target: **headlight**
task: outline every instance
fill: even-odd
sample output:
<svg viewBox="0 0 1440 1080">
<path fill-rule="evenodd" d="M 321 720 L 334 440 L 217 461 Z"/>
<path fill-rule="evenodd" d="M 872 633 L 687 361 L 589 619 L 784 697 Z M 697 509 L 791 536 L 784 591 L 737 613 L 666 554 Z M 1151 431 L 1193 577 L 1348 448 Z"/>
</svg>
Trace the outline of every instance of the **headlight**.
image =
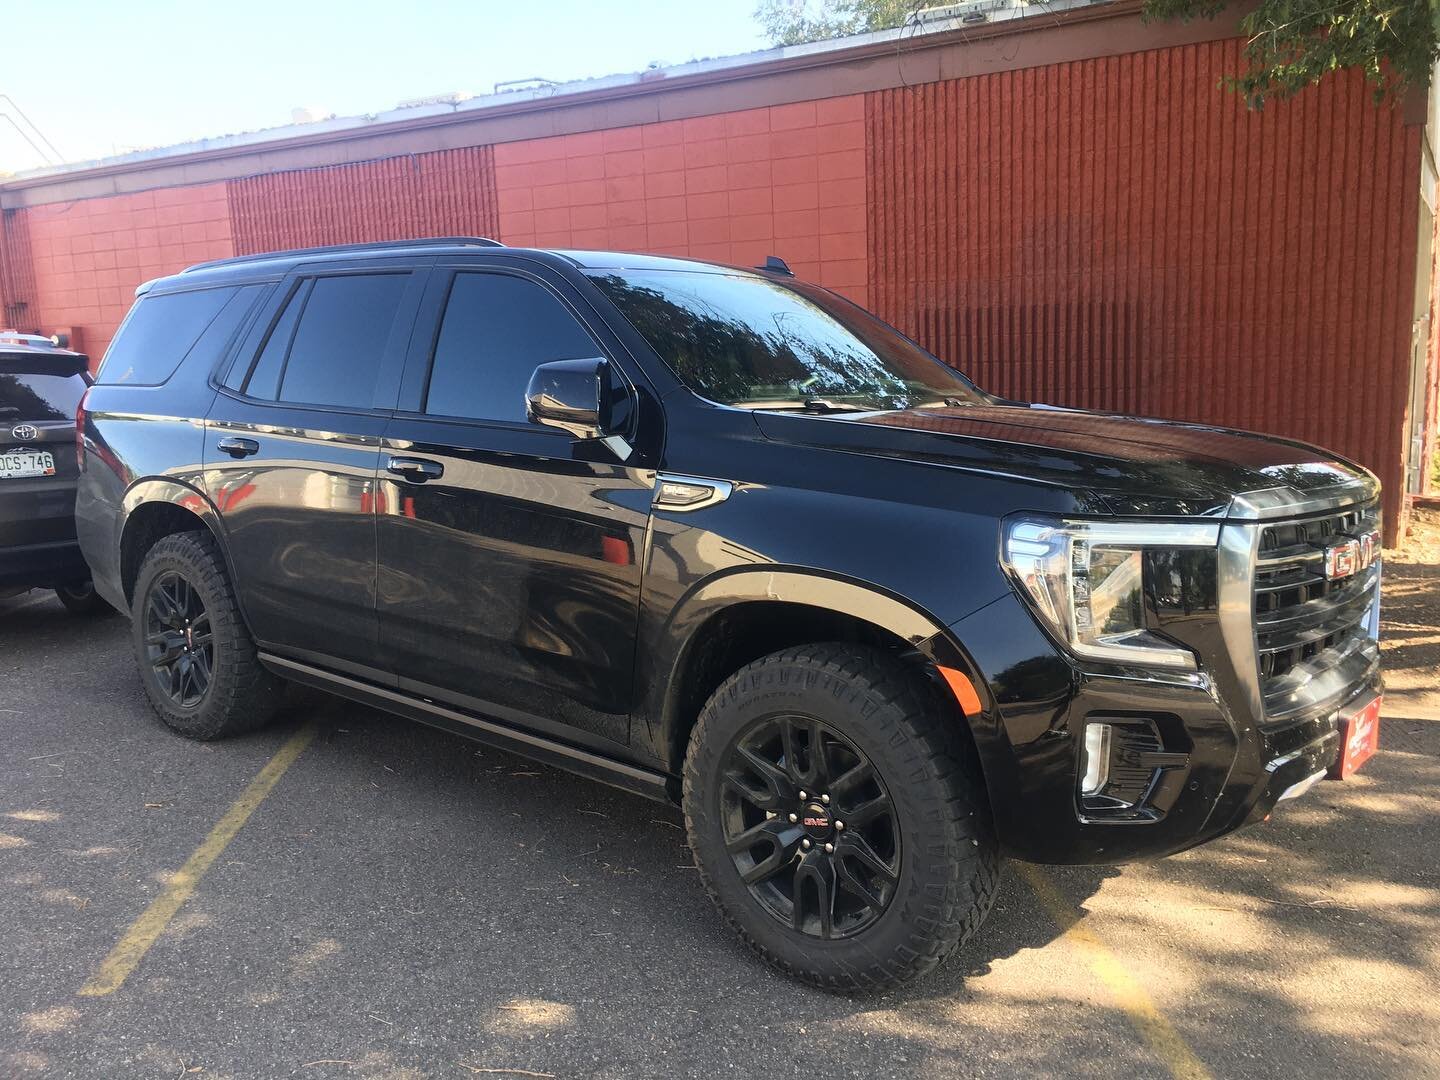
<svg viewBox="0 0 1440 1080">
<path fill-rule="evenodd" d="M 1042 619 L 1076 655 L 1093 659 L 1191 669 L 1196 668 L 1194 653 L 1147 630 L 1144 624 L 1144 550 L 1218 546 L 1219 523 L 1092 522 L 1031 517 L 1008 518 L 1004 528 L 1002 560 Z"/>
</svg>

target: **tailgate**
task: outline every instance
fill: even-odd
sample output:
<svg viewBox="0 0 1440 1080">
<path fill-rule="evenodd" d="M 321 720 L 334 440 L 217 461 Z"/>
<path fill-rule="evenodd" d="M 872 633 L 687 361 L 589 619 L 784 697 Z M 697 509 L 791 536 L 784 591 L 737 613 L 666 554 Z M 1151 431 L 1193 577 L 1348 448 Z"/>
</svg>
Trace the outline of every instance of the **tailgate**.
<svg viewBox="0 0 1440 1080">
<path fill-rule="evenodd" d="M 0 548 L 50 543 L 74 538 L 74 486 L 78 472 L 74 444 L 74 409 L 86 385 L 78 376 L 24 373 L 0 370 Z"/>
</svg>

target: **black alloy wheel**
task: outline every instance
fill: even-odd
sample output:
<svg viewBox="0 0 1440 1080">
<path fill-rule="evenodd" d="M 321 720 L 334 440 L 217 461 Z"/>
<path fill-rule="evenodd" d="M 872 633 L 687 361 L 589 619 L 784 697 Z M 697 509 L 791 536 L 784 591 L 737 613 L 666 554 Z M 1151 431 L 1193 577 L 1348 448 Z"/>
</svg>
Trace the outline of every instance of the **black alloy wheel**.
<svg viewBox="0 0 1440 1080">
<path fill-rule="evenodd" d="M 706 702 L 689 736 L 683 768 L 682 800 L 688 837 L 704 889 L 747 946 L 774 966 L 812 985 L 844 992 L 881 990 L 901 986 L 935 967 L 978 929 L 993 901 L 999 872 L 999 853 L 980 766 L 962 714 L 943 697 L 943 688 L 910 658 L 854 642 L 820 642 L 781 650 L 750 662 L 721 683 Z"/>
<path fill-rule="evenodd" d="M 145 691 L 155 713 L 170 728 L 186 738 L 212 740 L 260 728 L 273 717 L 281 700 L 283 683 L 265 668 L 239 608 L 218 543 L 207 530 L 197 530 L 163 536 L 143 555 L 134 588 L 131 612 L 132 645 Z"/>
<path fill-rule="evenodd" d="M 872 762 L 853 743 L 817 718 L 793 714 L 777 714 L 754 723 L 732 745 L 725 768 L 721 812 L 726 851 L 751 895 L 776 920 L 806 935 L 823 939 L 844 938 L 867 929 L 884 914 L 895 894 L 900 877 L 901 839 L 894 804 Z"/>
<path fill-rule="evenodd" d="M 146 596 L 144 624 L 146 658 L 154 673 L 157 686 L 176 707 L 194 709 L 203 701 L 210 687 L 214 658 L 214 642 L 210 616 L 197 589 L 178 572 L 172 570 L 159 575 L 151 583 Z"/>
</svg>

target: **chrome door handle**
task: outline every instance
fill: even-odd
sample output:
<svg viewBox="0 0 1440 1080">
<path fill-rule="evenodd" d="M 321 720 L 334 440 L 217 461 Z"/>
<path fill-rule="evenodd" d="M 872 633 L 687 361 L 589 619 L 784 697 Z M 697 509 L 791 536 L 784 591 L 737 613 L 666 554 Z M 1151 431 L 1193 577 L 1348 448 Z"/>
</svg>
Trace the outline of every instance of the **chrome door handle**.
<svg viewBox="0 0 1440 1080">
<path fill-rule="evenodd" d="M 391 456 L 387 462 L 387 471 L 415 482 L 421 482 L 442 477 L 445 469 L 441 463 L 427 459 Z"/>
<path fill-rule="evenodd" d="M 259 452 L 259 443 L 253 439 L 238 437 L 226 437 L 219 440 L 216 445 L 219 450 L 237 459 L 253 455 Z"/>
</svg>

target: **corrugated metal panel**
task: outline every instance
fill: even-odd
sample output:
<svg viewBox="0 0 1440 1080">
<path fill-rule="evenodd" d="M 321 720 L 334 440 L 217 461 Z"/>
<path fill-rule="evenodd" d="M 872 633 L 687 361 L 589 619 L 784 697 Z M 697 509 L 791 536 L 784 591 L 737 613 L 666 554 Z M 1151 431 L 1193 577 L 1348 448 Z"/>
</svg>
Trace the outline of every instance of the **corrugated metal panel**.
<svg viewBox="0 0 1440 1080">
<path fill-rule="evenodd" d="M 1250 115 L 1217 82 L 1241 66 L 1239 42 L 1224 41 L 973 77 L 868 95 L 870 298 L 875 309 L 991 390 L 1019 398 L 1223 424 L 1287 435 L 1330 447 L 1375 469 L 1387 485 L 1390 521 L 1398 517 L 1418 191 L 1419 128 L 1405 126 L 1399 110 L 1375 107 L 1359 76 L 1335 78 L 1289 102 Z"/>
<path fill-rule="evenodd" d="M 499 230 L 492 148 L 480 146 L 299 171 L 265 174 L 229 182 L 229 199 L 237 253 L 440 235 L 497 235 Z"/>
<path fill-rule="evenodd" d="M 34 329 L 34 280 L 27 212 L 23 210 L 7 210 L 0 213 L 0 328 Z"/>
</svg>

